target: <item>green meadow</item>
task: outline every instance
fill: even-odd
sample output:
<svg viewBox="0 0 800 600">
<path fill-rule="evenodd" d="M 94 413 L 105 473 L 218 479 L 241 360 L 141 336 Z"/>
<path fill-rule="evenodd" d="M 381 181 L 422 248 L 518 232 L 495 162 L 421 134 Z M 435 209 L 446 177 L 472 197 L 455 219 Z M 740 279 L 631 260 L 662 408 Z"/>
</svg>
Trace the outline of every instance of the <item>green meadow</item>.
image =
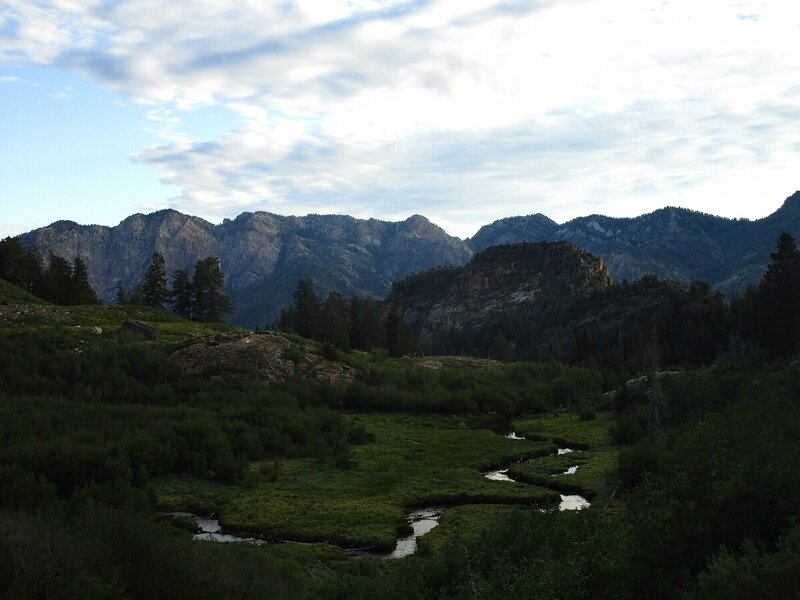
<svg viewBox="0 0 800 600">
<path fill-rule="evenodd" d="M 482 473 L 491 467 L 549 453 L 552 446 L 546 442 L 512 440 L 488 430 L 469 428 L 462 417 L 410 414 L 354 414 L 349 416 L 350 422 L 366 429 L 370 442 L 353 447 L 351 460 L 336 469 L 322 459 L 300 459 L 258 462 L 251 465 L 244 479 L 246 486 L 220 486 L 189 478 L 165 478 L 156 483 L 160 505 L 173 510 L 196 507 L 214 507 L 222 524 L 228 529 L 262 534 L 268 538 L 310 541 L 330 541 L 340 545 L 385 550 L 391 549 L 409 511 L 416 507 L 473 504 L 509 504 L 542 507 L 554 506 L 559 496 L 552 491 L 535 485 L 516 484 L 508 485 L 486 479 Z"/>
</svg>

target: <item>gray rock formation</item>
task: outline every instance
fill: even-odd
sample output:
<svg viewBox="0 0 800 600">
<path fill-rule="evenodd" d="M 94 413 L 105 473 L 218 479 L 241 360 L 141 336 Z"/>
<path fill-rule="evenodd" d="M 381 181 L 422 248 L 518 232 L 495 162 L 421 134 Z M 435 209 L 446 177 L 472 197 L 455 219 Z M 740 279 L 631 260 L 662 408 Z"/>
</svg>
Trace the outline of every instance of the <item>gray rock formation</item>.
<svg viewBox="0 0 800 600">
<path fill-rule="evenodd" d="M 265 213 L 246 213 L 216 226 L 206 221 L 171 210 L 166 210 L 146 215 L 133 215 L 114 227 L 83 226 L 65 220 L 22 235 L 23 244 L 37 246 L 45 257 L 51 252 L 69 259 L 79 255 L 87 265 L 90 283 L 103 302 L 113 301 L 120 286 L 129 290 L 141 283 L 154 251 L 160 252 L 165 258 L 168 274 L 179 268 L 191 271 L 196 260 L 211 256 L 218 256 L 226 276 L 225 289 L 234 302 L 235 311 L 229 320 L 247 326 L 263 326 L 274 321 L 282 308 L 288 305 L 299 277 L 312 277 L 321 296 L 334 289 L 347 295 L 358 293 L 383 297 L 389 290 L 392 282 L 414 272 L 445 264 L 464 264 L 473 254 L 462 241 L 449 235 L 423 217 L 416 215 L 402 222 L 356 219 L 348 216 L 312 215 L 305 217 L 286 217 Z"/>
<path fill-rule="evenodd" d="M 399 308 L 424 353 L 433 353 L 456 350 L 458 336 L 490 329 L 493 323 L 516 321 L 540 329 L 561 318 L 561 312 L 577 298 L 586 297 L 594 291 L 611 286 L 611 280 L 603 261 L 579 249 L 569 242 L 541 242 L 494 246 L 477 254 L 467 266 L 461 268 L 441 269 L 414 275 L 394 285 L 384 305 Z"/>
</svg>

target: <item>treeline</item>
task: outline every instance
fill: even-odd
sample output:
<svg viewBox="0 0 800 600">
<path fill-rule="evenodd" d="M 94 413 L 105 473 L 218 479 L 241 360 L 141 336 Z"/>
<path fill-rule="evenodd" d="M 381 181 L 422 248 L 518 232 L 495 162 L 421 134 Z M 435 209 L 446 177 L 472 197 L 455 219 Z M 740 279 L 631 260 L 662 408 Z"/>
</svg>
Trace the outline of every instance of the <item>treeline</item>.
<svg viewBox="0 0 800 600">
<path fill-rule="evenodd" d="M 384 361 L 361 367 L 357 380 L 346 389 L 340 402 L 343 408 L 359 411 L 387 411 L 432 412 L 442 414 L 498 415 L 506 419 L 528 412 L 544 412 L 569 407 L 573 408 L 601 394 L 604 380 L 599 370 L 568 366 L 554 362 L 539 363 L 521 362 L 499 367 L 444 363 L 438 368 L 423 367 L 410 361 Z"/>
<path fill-rule="evenodd" d="M 324 303 L 316 294 L 312 280 L 305 278 L 299 280 L 293 296 L 293 304 L 281 313 L 278 325 L 281 330 L 296 333 L 304 337 L 322 342 L 334 348 L 370 351 L 376 348 L 385 348 L 392 357 L 404 356 L 415 352 L 415 344 L 399 311 L 393 308 L 384 317 L 381 313 L 381 303 L 377 300 L 355 295 L 348 300 L 338 292 L 330 292 Z"/>
<path fill-rule="evenodd" d="M 168 286 L 164 257 L 156 251 L 141 283 L 130 291 L 121 286 L 117 292 L 116 303 L 121 304 L 141 305 L 169 309 L 187 319 L 203 322 L 219 322 L 234 309 L 230 299 L 223 291 L 225 275 L 217 257 L 209 257 L 196 261 L 192 278 L 187 269 L 180 269 L 173 272 Z M 45 263 L 35 247 L 25 248 L 18 239 L 10 237 L 0 241 L 0 277 L 22 289 L 49 302 L 60 305 L 99 304 L 99 299 L 89 283 L 86 263 L 79 257 L 75 257 L 72 263 L 61 257 L 51 253 Z"/>
<path fill-rule="evenodd" d="M 202 322 L 219 322 L 234 309 L 230 299 L 223 291 L 225 276 L 217 257 L 209 257 L 195 262 L 193 279 L 185 268 L 173 272 L 170 286 L 168 286 L 165 260 L 160 253 L 155 252 L 141 284 L 130 292 L 121 286 L 118 291 L 116 300 L 118 304 L 131 304 L 144 305 L 159 308 L 170 308 L 177 314 L 187 319 Z"/>
<path fill-rule="evenodd" d="M 72 262 L 51 253 L 45 263 L 36 248 L 24 248 L 18 239 L 10 237 L 0 241 L 0 277 L 22 289 L 54 304 L 67 305 L 98 304 L 99 300 L 88 282 L 88 272 L 83 260 L 76 256 Z"/>
</svg>

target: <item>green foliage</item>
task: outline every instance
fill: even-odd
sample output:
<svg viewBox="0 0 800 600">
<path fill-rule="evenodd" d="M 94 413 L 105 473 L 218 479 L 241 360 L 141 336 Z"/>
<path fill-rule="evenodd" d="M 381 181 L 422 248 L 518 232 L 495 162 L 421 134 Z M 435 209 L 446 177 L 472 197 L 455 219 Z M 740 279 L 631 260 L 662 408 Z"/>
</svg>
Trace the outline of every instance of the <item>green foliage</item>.
<svg viewBox="0 0 800 600">
<path fill-rule="evenodd" d="M 169 299 L 170 295 L 167 285 L 167 278 L 164 258 L 159 252 L 154 252 L 142 285 L 142 300 L 145 305 L 153 307 L 163 308 Z"/>
<path fill-rule="evenodd" d="M 99 303 L 96 295 L 89 284 L 87 268 L 83 260 L 76 256 L 72 264 L 64 258 L 50 253 L 47 268 L 42 268 L 40 255 L 34 248 L 24 249 L 17 238 L 7 238 L 0 242 L 0 277 L 22 289 L 52 303 L 63 305 L 86 305 Z"/>
<path fill-rule="evenodd" d="M 314 290 L 312 280 L 305 278 L 298 281 L 297 287 L 293 295 L 292 316 L 291 322 L 294 329 L 300 336 L 313 339 L 319 339 L 320 330 L 321 304 L 319 299 Z"/>
<path fill-rule="evenodd" d="M 332 347 L 348 349 L 350 345 L 350 326 L 347 301 L 342 295 L 336 292 L 330 292 L 321 311 L 320 323 L 321 333 L 321 340 Z"/>
<path fill-rule="evenodd" d="M 0 279 L 7 281 L 27 292 L 34 292 L 42 277 L 41 257 L 35 248 L 24 248 L 18 238 L 7 237 L 0 242 Z"/>
<path fill-rule="evenodd" d="M 412 352 L 413 346 L 413 342 L 406 326 L 402 315 L 398 308 L 391 308 L 387 316 L 386 323 L 386 345 L 389 355 L 394 358 L 402 357 Z"/>
<path fill-rule="evenodd" d="M 637 444 L 621 450 L 618 457 L 618 472 L 623 485 L 633 486 L 643 481 L 646 474 L 658 474 L 664 472 L 666 456 L 664 452 L 649 441 L 642 441 Z"/>
<path fill-rule="evenodd" d="M 626 587 L 629 527 L 612 516 L 596 512 L 577 514 L 542 513 L 524 508 L 505 510 L 499 506 L 491 506 L 491 519 L 469 537 L 455 536 L 437 553 L 404 560 L 352 566 L 339 579 L 318 588 L 321 597 L 338 599 L 401 598 L 485 598 L 489 599 L 520 598 L 588 599 L 593 598 L 635 598 Z M 431 535 L 446 527 L 447 520 L 465 514 L 463 521 L 470 522 L 479 517 L 480 507 L 460 507 L 447 512 L 441 525 Z"/>
<path fill-rule="evenodd" d="M 174 272 L 171 279 L 170 304 L 173 311 L 180 316 L 186 319 L 192 318 L 192 283 L 188 273 L 186 270 L 181 269 Z"/>
<path fill-rule="evenodd" d="M 776 551 L 771 553 L 759 552 L 753 543 L 749 541 L 745 542 L 737 554 L 725 548 L 711 560 L 706 571 L 700 574 L 696 587 L 686 597 L 690 599 L 717 600 L 735 600 L 742 598 L 770 600 L 776 598 L 790 598 L 796 596 L 800 586 L 800 526 L 794 524 L 782 536 L 777 544 Z"/>
<path fill-rule="evenodd" d="M 252 382 L 227 383 L 179 376 L 168 355 L 172 349 L 227 326 L 189 323 L 165 311 L 133 306 L 61 307 L 40 303 L 5 308 L 0 334 L 0 596 L 15 598 L 259 598 L 264 597 L 403 598 L 689 598 L 788 597 L 797 589 L 800 553 L 797 500 L 800 496 L 800 363 L 791 359 L 770 365 L 761 353 L 729 354 L 712 368 L 657 375 L 664 434 L 648 440 L 653 396 L 642 379 L 600 399 L 603 387 L 620 376 L 553 362 L 509 363 L 463 358 L 391 359 L 384 350 L 374 354 L 336 349 L 337 358 L 357 371 L 357 382 L 346 388 L 327 387 L 299 377 L 266 387 Z M 417 556 L 397 561 L 347 560 L 331 546 L 278 544 L 255 547 L 194 542 L 185 530 L 155 518 L 155 504 L 216 514 L 225 527 L 302 540 L 391 547 L 410 506 L 448 504 L 439 527 L 422 539 Z M 593 495 L 593 508 L 574 515 L 539 510 L 557 500 L 557 488 Z M 700 284 L 685 291 L 691 308 L 680 318 L 716 314 L 717 300 Z M 141 320 L 160 331 L 158 344 L 114 334 L 124 320 Z M 492 482 L 480 472 L 512 464 L 508 474 L 528 483 Z M 297 337 L 284 356 L 301 361 L 308 342 Z M 26 299 L 25 293 L 0 281 L 0 297 Z M 481 428 L 489 425 L 527 437 L 513 441 Z M 565 456 L 549 455 L 553 443 L 582 450 Z M 567 466 L 579 466 L 575 474 L 563 475 Z M 614 417 L 597 411 L 606 405 Z"/>
<path fill-rule="evenodd" d="M 0 303 L 13 304 L 32 304 L 36 305 L 47 304 L 45 301 L 3 279 L 0 279 Z"/>
<path fill-rule="evenodd" d="M 98 304 L 99 300 L 90 285 L 88 279 L 88 274 L 86 266 L 83 260 L 79 257 L 74 257 L 71 280 L 69 286 L 69 298 L 67 304 L 79 305 L 94 304 Z"/>
<path fill-rule="evenodd" d="M 354 295 L 349 302 L 339 293 L 331 291 L 323 306 L 315 293 L 313 282 L 309 279 L 299 279 L 291 307 L 281 312 L 279 326 L 283 331 L 296 333 L 301 336 L 319 341 L 341 350 L 354 349 L 371 351 L 377 348 L 386 348 L 390 356 L 399 357 L 413 352 L 415 344 L 398 310 L 390 311 L 385 320 L 381 319 L 379 301 Z"/>
<path fill-rule="evenodd" d="M 581 421 L 589 421 L 595 419 L 596 415 L 595 409 L 588 402 L 582 402 L 578 407 L 578 415 Z"/>
<path fill-rule="evenodd" d="M 225 276 L 220 266 L 219 259 L 215 257 L 208 257 L 195 263 L 195 271 L 192 283 L 192 302 L 191 315 L 194 320 L 204 322 L 214 322 L 221 321 L 225 315 L 232 311 L 233 307 L 231 300 L 223 291 L 224 281 Z"/>
<path fill-rule="evenodd" d="M 762 279 L 759 288 L 760 305 L 759 312 L 759 332 L 762 343 L 773 355 L 786 356 L 798 352 L 800 348 L 800 253 L 792 236 L 783 232 L 778 241 L 776 251 L 771 254 L 772 261 Z"/>
<path fill-rule="evenodd" d="M 302 361 L 305 357 L 305 354 L 303 350 L 300 346 L 296 344 L 292 344 L 283 351 L 282 356 L 283 359 L 290 361 L 296 365 Z"/>
<path fill-rule="evenodd" d="M 379 347 L 383 348 L 386 344 L 386 331 L 381 319 L 379 302 L 374 299 L 355 295 L 350 300 L 349 307 L 351 330 L 350 346 L 355 349 L 370 351 L 374 348 Z"/>
</svg>

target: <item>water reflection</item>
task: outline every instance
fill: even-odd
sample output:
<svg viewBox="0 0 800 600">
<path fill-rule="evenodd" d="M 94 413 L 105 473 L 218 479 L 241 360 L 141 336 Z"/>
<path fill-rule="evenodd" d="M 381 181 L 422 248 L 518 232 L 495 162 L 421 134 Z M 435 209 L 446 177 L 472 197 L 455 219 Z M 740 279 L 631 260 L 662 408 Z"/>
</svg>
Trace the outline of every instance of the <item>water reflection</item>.
<svg viewBox="0 0 800 600">
<path fill-rule="evenodd" d="M 492 471 L 485 473 L 486 478 L 493 481 L 514 482 L 514 480 L 507 475 L 508 469 Z"/>
<path fill-rule="evenodd" d="M 255 544 L 265 544 L 265 541 L 257 538 L 245 538 L 223 532 L 222 528 L 218 520 L 199 516 L 192 513 L 184 512 L 172 512 L 167 515 L 181 516 L 192 518 L 198 526 L 199 532 L 193 535 L 193 539 L 198 540 L 205 540 L 225 543 L 240 542 Z"/>
<path fill-rule="evenodd" d="M 583 497 L 578 495 L 561 495 L 561 501 L 558 509 L 562 511 L 573 510 L 580 510 L 588 508 L 590 506 L 590 502 Z"/>
<path fill-rule="evenodd" d="M 408 520 L 413 530 L 413 533 L 405 537 L 398 539 L 394 550 L 384 557 L 389 559 L 400 558 L 414 554 L 417 549 L 417 538 L 426 534 L 438 525 L 443 509 L 439 508 L 426 508 L 411 512 L 408 516 Z"/>
</svg>

